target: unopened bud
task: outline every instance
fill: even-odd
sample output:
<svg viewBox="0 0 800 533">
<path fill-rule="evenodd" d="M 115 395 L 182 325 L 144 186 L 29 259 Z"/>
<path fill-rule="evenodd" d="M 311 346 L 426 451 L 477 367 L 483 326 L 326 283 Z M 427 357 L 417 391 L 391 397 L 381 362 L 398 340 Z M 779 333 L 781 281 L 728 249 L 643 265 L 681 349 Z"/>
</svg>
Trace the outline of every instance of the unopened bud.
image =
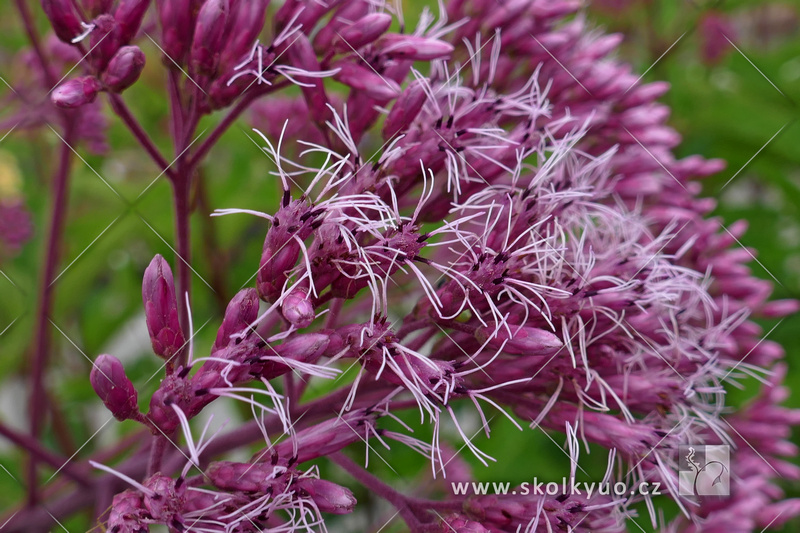
<svg viewBox="0 0 800 533">
<path fill-rule="evenodd" d="M 327 346 L 330 341 L 328 335 L 316 333 L 303 334 L 298 335 L 280 345 L 274 348 L 280 357 L 302 362 L 313 363 L 323 354 Z"/>
<path fill-rule="evenodd" d="M 44 12 L 50 21 L 55 34 L 60 40 L 71 44 L 73 39 L 82 34 L 84 30 L 79 17 L 71 0 L 42 0 L 42 7 Z"/>
<path fill-rule="evenodd" d="M 191 43 L 191 33 L 193 24 L 192 5 L 191 0 L 157 0 L 158 13 L 162 29 L 161 47 L 165 55 L 164 64 L 172 68 L 176 65 L 183 65 Z"/>
<path fill-rule="evenodd" d="M 334 79 L 357 90 L 363 91 L 366 95 L 380 103 L 385 103 L 396 97 L 400 91 L 399 85 L 395 82 L 379 75 L 367 68 L 348 62 L 343 62 L 336 65 L 339 70 Z"/>
<path fill-rule="evenodd" d="M 117 23 L 115 42 L 118 46 L 123 46 L 128 44 L 136 35 L 140 27 L 145 14 L 152 0 L 121 0 L 114 13 L 114 17 Z"/>
<path fill-rule="evenodd" d="M 780 318 L 794 314 L 800 311 L 800 301 L 792 299 L 785 299 L 781 300 L 775 300 L 767 303 L 762 306 L 759 311 L 760 315 L 770 318 Z"/>
<path fill-rule="evenodd" d="M 266 451 L 273 451 L 280 457 L 287 457 L 295 454 L 295 444 L 297 463 L 300 464 L 335 453 L 356 442 L 363 442 L 375 429 L 376 415 L 374 411 L 369 413 L 363 408 L 346 413 L 340 417 L 331 418 L 309 427 L 305 428 L 298 432 L 294 440 L 288 439 L 281 442 L 268 449 L 258 452 L 256 456 L 263 456 Z"/>
<path fill-rule="evenodd" d="M 370 5 L 365 2 L 343 2 L 335 13 L 316 33 L 314 37 L 313 44 L 316 51 L 321 54 L 326 54 L 333 48 L 334 44 L 339 38 L 337 34 L 354 23 L 353 21 L 358 21 L 369 14 Z"/>
<path fill-rule="evenodd" d="M 259 300 L 257 290 L 250 288 L 238 292 L 227 306 L 224 318 L 219 330 L 211 353 L 227 346 L 231 341 L 230 336 L 242 331 L 257 319 L 259 307 Z"/>
<path fill-rule="evenodd" d="M 323 479 L 307 478 L 301 478 L 295 484 L 295 488 L 299 491 L 307 493 L 321 512 L 336 514 L 347 514 L 352 512 L 357 502 L 352 492 L 348 489 L 337 484 Z"/>
<path fill-rule="evenodd" d="M 303 83 L 300 87 L 306 101 L 310 115 L 318 124 L 322 124 L 331 119 L 331 113 L 328 103 L 328 99 L 321 78 L 303 77 Z M 307 37 L 302 33 L 292 40 L 293 45 L 287 49 L 287 54 L 294 66 L 309 72 L 316 72 L 321 69 L 315 52 Z"/>
<path fill-rule="evenodd" d="M 137 400 L 137 392 L 133 385 L 126 375 L 122 363 L 116 358 L 110 355 L 104 354 L 97 358 L 90 373 L 90 382 L 94 390 L 114 417 L 120 420 L 134 419 L 139 412 Z"/>
<path fill-rule="evenodd" d="M 92 76 L 84 76 L 70 80 L 62 84 L 53 91 L 50 96 L 51 100 L 57 107 L 70 109 L 77 108 L 90 103 L 94 101 L 102 86 L 96 78 Z"/>
<path fill-rule="evenodd" d="M 378 45 L 382 53 L 397 58 L 425 61 L 443 58 L 448 58 L 455 48 L 449 43 L 435 39 L 415 36 L 411 35 L 393 34 L 389 34 L 381 38 Z"/>
<path fill-rule="evenodd" d="M 292 240 L 287 242 L 280 249 L 275 250 L 266 242 L 263 250 L 256 282 L 256 287 L 261 298 L 267 301 L 274 301 L 280 294 L 287 277 L 286 273 L 294 267 L 300 255 L 300 248 L 296 241 Z"/>
<path fill-rule="evenodd" d="M 392 22 L 392 17 L 385 13 L 373 13 L 363 17 L 350 26 L 344 28 L 338 32 L 338 38 L 336 43 L 336 47 L 339 51 L 348 52 L 366 45 L 374 41 L 389 29 Z"/>
<path fill-rule="evenodd" d="M 116 52 L 119 46 L 115 43 L 115 36 L 117 23 L 114 17 L 109 14 L 103 14 L 93 20 L 94 28 L 90 35 L 90 40 L 89 44 L 90 48 L 89 56 L 91 61 L 97 72 L 102 72 L 107 66 L 109 61 Z"/>
<path fill-rule="evenodd" d="M 119 93 L 123 91 L 135 83 L 138 79 L 145 65 L 145 55 L 138 46 L 124 46 L 116 53 L 109 63 L 107 68 L 102 77 L 102 80 L 111 91 Z"/>
<path fill-rule="evenodd" d="M 272 18 L 274 25 L 275 35 L 279 34 L 289 23 L 291 21 L 296 19 L 297 12 L 306 8 L 301 0 L 285 0 Z"/>
<path fill-rule="evenodd" d="M 240 62 L 241 58 L 250 51 L 264 26 L 266 10 L 269 4 L 269 0 L 240 0 L 236 5 L 231 5 L 226 42 L 220 56 L 220 72 L 227 72 Z"/>
<path fill-rule="evenodd" d="M 146 315 L 146 320 L 154 352 L 161 357 L 168 359 L 180 350 L 184 343 L 184 338 L 179 321 L 173 274 L 169 265 L 161 255 L 156 255 L 146 270 L 144 276 L 142 292 Z"/>
<path fill-rule="evenodd" d="M 383 129 L 383 136 L 385 140 L 390 139 L 400 132 L 406 130 L 419 113 L 425 103 L 427 96 L 421 82 L 415 81 L 409 85 L 397 99 L 385 121 Z"/>
<path fill-rule="evenodd" d="M 475 333 L 476 338 L 482 343 L 487 343 L 491 347 L 513 355 L 552 355 L 564 346 L 562 340 L 554 334 L 545 330 L 534 327 L 510 325 L 508 326 L 480 326 Z M 509 334 L 508 327 L 511 331 Z"/>
<path fill-rule="evenodd" d="M 190 55 L 190 68 L 195 72 L 205 75 L 211 75 L 215 73 L 219 60 L 220 52 L 222 48 L 226 22 L 229 11 L 229 0 L 206 0 L 198 13 Z"/>
<path fill-rule="evenodd" d="M 315 318 L 314 308 L 308 296 L 308 290 L 303 287 L 299 287 L 292 290 L 283 301 L 282 306 L 282 314 L 287 321 L 298 328 L 304 328 L 310 325 Z"/>
</svg>

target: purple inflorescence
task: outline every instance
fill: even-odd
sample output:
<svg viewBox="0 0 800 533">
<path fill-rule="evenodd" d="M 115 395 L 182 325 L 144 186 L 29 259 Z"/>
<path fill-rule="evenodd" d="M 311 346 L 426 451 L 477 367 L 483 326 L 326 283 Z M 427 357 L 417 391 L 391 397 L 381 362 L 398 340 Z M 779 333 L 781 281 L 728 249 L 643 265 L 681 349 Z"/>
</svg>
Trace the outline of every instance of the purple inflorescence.
<svg viewBox="0 0 800 533">
<path fill-rule="evenodd" d="M 645 83 L 613 55 L 622 38 L 592 30 L 573 0 L 454 0 L 441 3 L 438 15 L 426 8 L 413 28 L 393 3 L 358 0 L 287 0 L 277 7 L 264 0 L 157 0 L 149 32 L 160 28 L 159 52 L 172 80 L 189 75 L 186 94 L 171 95 L 191 119 L 221 108 L 252 104 L 250 117 L 283 194 L 260 210 L 220 209 L 214 215 L 254 215 L 264 220 L 266 235 L 251 283 L 230 301 L 210 353 L 195 354 L 187 294 L 178 294 L 168 261 L 157 255 L 144 273 L 143 300 L 153 351 L 166 360 L 166 375 L 140 414 L 135 389 L 116 358 L 102 354 L 91 373 L 92 386 L 115 417 L 143 423 L 159 443 L 182 436 L 184 462 L 134 478 L 117 472 L 132 487 L 116 495 L 106 520 L 109 532 L 146 531 L 150 524 L 165 524 L 173 531 L 310 531 L 360 509 L 353 492 L 310 461 L 328 458 L 369 490 L 393 504 L 411 531 L 550 531 L 621 532 L 640 508 L 662 532 L 762 531 L 800 514 L 799 502 L 785 499 L 777 478 L 800 479 L 800 470 L 784 459 L 798 452 L 788 439 L 800 413 L 783 407 L 781 346 L 762 339 L 752 316 L 783 317 L 798 310 L 795 301 L 768 302 L 773 286 L 749 273 L 752 251 L 737 246 L 744 224 L 725 226 L 710 214 L 715 201 L 700 197 L 700 180 L 723 169 L 722 161 L 673 155 L 681 137 L 665 123 L 670 110 L 658 101 L 667 84 Z M 606 482 L 658 484 L 681 512 L 666 519 L 650 494 L 439 495 L 432 479 L 419 482 L 412 495 L 405 495 L 352 462 L 348 453 L 367 442 L 367 456 L 401 442 L 430 461 L 425 476 L 468 475 L 450 447 L 463 448 L 485 466 L 494 459 L 472 440 L 504 418 L 525 433 L 546 430 L 565 435 L 574 478 L 582 453 L 607 453 Z M 148 1 L 93 1 L 49 0 L 42 3 L 60 41 L 87 46 L 93 72 L 64 80 L 49 98 L 83 121 L 99 92 L 116 97 L 137 81 L 145 65 L 144 53 L 133 43 L 147 17 Z M 680 489 L 680 446 L 730 445 L 730 496 L 713 500 L 684 495 Z M 241 402 L 252 417 L 235 438 L 249 433 L 264 447 L 248 461 L 219 459 L 221 437 L 192 429 L 195 416 L 216 400 Z M 729 414 L 724 386 L 747 375 L 765 376 L 763 390 L 748 407 Z M 722 54 L 712 42 L 705 52 L 710 62 Z M 318 382 L 329 392 L 306 400 Z M 721 24 L 708 18 L 704 25 L 709 32 Z M 411 436 L 419 426 L 428 439 Z"/>
</svg>

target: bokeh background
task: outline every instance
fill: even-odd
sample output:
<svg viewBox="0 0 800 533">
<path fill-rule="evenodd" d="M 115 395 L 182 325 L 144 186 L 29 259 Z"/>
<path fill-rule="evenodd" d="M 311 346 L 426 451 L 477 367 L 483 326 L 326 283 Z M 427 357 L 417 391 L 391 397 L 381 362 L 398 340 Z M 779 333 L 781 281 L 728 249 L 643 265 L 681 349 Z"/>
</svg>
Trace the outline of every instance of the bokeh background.
<svg viewBox="0 0 800 533">
<path fill-rule="evenodd" d="M 667 80 L 672 88 L 662 100 L 673 109 L 669 122 L 684 138 L 677 155 L 699 154 L 728 161 L 728 169 L 705 181 L 705 194 L 719 202 L 715 212 L 728 226 L 743 218 L 750 226 L 740 241 L 758 257 L 751 264 L 754 274 L 775 284 L 775 298 L 800 297 L 800 65 L 800 3 L 780 1 L 596 0 L 582 14 L 600 28 L 626 35 L 620 53 L 646 81 Z M 169 185 L 124 128 L 108 113 L 108 126 L 97 125 L 98 142 L 79 148 L 71 186 L 64 247 L 55 290 L 52 362 L 47 374 L 50 429 L 45 444 L 67 455 L 86 456 L 127 434 L 136 446 L 135 424 L 111 422 L 88 383 L 89 361 L 101 353 L 113 353 L 123 360 L 144 404 L 158 384 L 160 361 L 151 355 L 141 302 L 141 273 L 157 252 L 172 260 L 173 227 Z M 51 200 L 50 183 L 60 139 L 47 125 L 28 131 L 15 112 L 20 97 L 34 107 L 44 96 L 23 91 L 31 75 L 31 59 L 19 21 L 10 1 L 0 3 L 0 421 L 23 431 L 27 426 L 28 378 L 36 299 Z M 250 217 L 209 218 L 213 209 L 233 207 L 272 210 L 281 186 L 268 175 L 269 163 L 249 129 L 270 119 L 255 111 L 227 132 L 201 171 L 193 218 L 194 324 L 199 329 L 196 350 L 210 347 L 226 303 L 257 269 L 266 222 Z M 561 449 L 563 435 L 537 431 L 522 438 L 511 425 L 500 422 L 489 441 L 477 439 L 475 443 L 499 460 L 488 468 L 474 465 L 478 480 L 524 482 L 534 477 L 560 479 L 570 463 Z M 141 81 L 126 93 L 126 99 L 150 136 L 168 153 L 170 149 L 163 71 L 156 45 L 145 40 L 140 43 L 149 60 Z M 795 391 L 787 403 L 800 408 L 800 315 L 780 321 L 762 321 L 765 338 L 785 346 L 790 364 L 787 385 Z M 0 438 L 0 516 L 24 498 L 23 475 L 24 455 Z M 372 466 L 401 489 L 412 487 L 426 466 L 399 451 L 392 461 L 402 478 L 378 462 Z M 729 390 L 733 406 L 756 390 L 755 380 Z M 584 457 L 583 467 L 602 476 L 606 456 Z M 90 517 L 78 516 L 63 525 L 69 531 L 86 531 Z M 200 125 L 198 143 L 220 117 L 214 115 Z M 652 531 L 646 515 L 630 531 Z M 416 0 L 407 0 L 408 19 L 420 8 Z M 788 494 L 800 497 L 800 486 L 786 483 Z M 40 15 L 36 22 L 44 33 L 48 24 Z M 800 531 L 800 523 L 792 522 L 784 531 Z M 58 476 L 47 486 L 57 491 Z M 241 415 L 233 411 L 222 414 L 234 419 Z M 106 134 L 107 148 L 99 141 Z"/>
</svg>

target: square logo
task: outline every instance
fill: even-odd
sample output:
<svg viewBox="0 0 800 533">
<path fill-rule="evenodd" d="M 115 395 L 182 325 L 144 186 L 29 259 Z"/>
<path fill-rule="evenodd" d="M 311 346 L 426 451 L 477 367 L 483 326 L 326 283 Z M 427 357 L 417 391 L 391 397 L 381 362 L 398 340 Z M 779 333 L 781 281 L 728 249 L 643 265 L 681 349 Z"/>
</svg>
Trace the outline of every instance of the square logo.
<svg viewBox="0 0 800 533">
<path fill-rule="evenodd" d="M 679 449 L 679 494 L 686 496 L 730 496 L 730 447 L 726 445 L 681 445 Z"/>
</svg>

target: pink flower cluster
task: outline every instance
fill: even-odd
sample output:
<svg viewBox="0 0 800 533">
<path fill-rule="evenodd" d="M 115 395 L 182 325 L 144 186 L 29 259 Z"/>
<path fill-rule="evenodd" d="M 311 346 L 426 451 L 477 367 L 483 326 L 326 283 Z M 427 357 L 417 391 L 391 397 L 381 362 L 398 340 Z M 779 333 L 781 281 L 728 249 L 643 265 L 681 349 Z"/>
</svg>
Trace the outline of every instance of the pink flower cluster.
<svg viewBox="0 0 800 533">
<path fill-rule="evenodd" d="M 800 470 L 785 459 L 798 453 L 787 438 L 800 413 L 780 407 L 783 349 L 762 336 L 751 316 L 782 317 L 797 311 L 796 301 L 767 301 L 773 287 L 749 273 L 752 252 L 737 245 L 745 223 L 725 227 L 710 214 L 714 200 L 699 197 L 700 179 L 722 170 L 722 161 L 672 155 L 681 137 L 665 123 L 670 110 L 656 100 L 668 89 L 665 83 L 646 84 L 613 54 L 621 38 L 593 30 L 573 0 L 453 0 L 424 12 L 412 30 L 397 3 L 361 0 L 287 0 L 268 15 L 268 0 L 160 0 L 155 3 L 165 68 L 184 71 L 194 81 L 179 99 L 201 115 L 232 105 L 252 105 L 250 117 L 274 166 L 269 179 L 281 180 L 284 195 L 258 212 L 229 208 L 215 214 L 262 217 L 267 230 L 253 285 L 232 298 L 210 352 L 196 355 L 190 319 L 181 318 L 189 297 L 176 289 L 169 263 L 157 255 L 144 274 L 143 297 L 153 352 L 165 360 L 166 375 L 143 413 L 120 361 L 108 354 L 98 357 L 89 379 L 115 418 L 137 420 L 155 435 L 150 472 L 93 464 L 130 486 L 115 496 L 105 527 L 115 533 L 147 531 L 150 524 L 165 524 L 173 531 L 324 531 L 331 515 L 359 513 L 351 489 L 323 478 L 312 460 L 329 457 L 362 485 L 395 506 L 410 531 L 557 531 L 622 532 L 642 501 L 654 526 L 666 531 L 741 532 L 774 528 L 800 513 L 800 501 L 785 500 L 776 478 L 799 479 Z M 424 484 L 406 496 L 352 462 L 344 450 L 367 441 L 368 452 L 400 445 L 417 450 L 438 480 L 457 466 L 447 442 L 487 465 L 493 459 L 472 440 L 504 418 L 520 428 L 519 439 L 543 429 L 566 436 L 573 475 L 585 453 L 607 450 L 608 478 L 629 483 L 659 482 L 681 511 L 675 519 L 664 519 L 659 500 L 644 496 L 439 496 Z M 61 108 L 82 108 L 103 91 L 118 94 L 137 80 L 146 61 L 135 41 L 150 1 L 86 1 L 42 0 L 59 39 L 88 49 L 93 72 L 64 81 L 50 97 Z M 679 494 L 678 447 L 684 443 L 731 445 L 731 497 L 711 500 Z M 231 437 L 193 428 L 192 420 L 213 401 L 243 402 L 253 418 Z M 729 414 L 724 387 L 748 376 L 764 381 L 764 392 L 747 407 Z M 219 459 L 229 438 L 239 445 L 259 439 L 265 448 L 245 463 Z M 303 404 L 308 382 L 327 382 L 330 394 Z M 184 444 L 177 462 L 165 458 L 180 435 Z M 418 424 L 434 436 L 423 441 L 411 434 Z"/>
</svg>

